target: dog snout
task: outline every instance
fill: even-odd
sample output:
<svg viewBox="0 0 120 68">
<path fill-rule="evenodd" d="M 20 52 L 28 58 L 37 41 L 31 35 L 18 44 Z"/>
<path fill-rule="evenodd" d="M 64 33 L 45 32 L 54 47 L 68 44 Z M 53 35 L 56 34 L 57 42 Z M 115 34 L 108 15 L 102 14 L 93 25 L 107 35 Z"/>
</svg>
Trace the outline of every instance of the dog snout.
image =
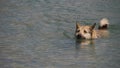
<svg viewBox="0 0 120 68">
<path fill-rule="evenodd" d="M 77 39 L 79 39 L 83 37 L 79 34 L 77 35 L 76 36 Z"/>
</svg>

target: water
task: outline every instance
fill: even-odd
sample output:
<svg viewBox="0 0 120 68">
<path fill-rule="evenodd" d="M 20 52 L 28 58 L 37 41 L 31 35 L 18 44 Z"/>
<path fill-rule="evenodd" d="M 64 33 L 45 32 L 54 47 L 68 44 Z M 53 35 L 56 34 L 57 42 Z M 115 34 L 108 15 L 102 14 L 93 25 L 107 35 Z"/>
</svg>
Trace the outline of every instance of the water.
<svg viewBox="0 0 120 68">
<path fill-rule="evenodd" d="M 120 66 L 120 41 L 119 43 L 120 37 L 120 30 L 119 32 L 120 26 L 119 24 L 120 20 L 120 5 L 120 1 L 118 0 L 1 0 L 0 3 L 0 68 L 119 68 Z M 101 18 L 104 18 L 102 17 L 107 17 L 110 21 L 110 36 L 107 38 L 102 38 L 91 41 L 92 44 L 86 45 L 82 45 L 78 43 L 75 42 L 74 34 L 75 30 L 75 22 L 80 20 L 81 24 L 89 24 L 98 23 Z"/>
</svg>

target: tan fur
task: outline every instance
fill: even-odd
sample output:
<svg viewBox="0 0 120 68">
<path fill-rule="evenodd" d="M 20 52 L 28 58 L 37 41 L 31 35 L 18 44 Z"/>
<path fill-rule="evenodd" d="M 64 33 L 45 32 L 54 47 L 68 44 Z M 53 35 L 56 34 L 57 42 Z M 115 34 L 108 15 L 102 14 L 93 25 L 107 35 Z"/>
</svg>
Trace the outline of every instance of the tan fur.
<svg viewBox="0 0 120 68">
<path fill-rule="evenodd" d="M 109 31 L 107 30 L 93 30 L 92 38 L 94 39 L 95 38 L 104 37 L 108 37 L 109 35 Z"/>
<path fill-rule="evenodd" d="M 82 39 L 80 38 L 85 39 L 93 39 L 101 37 L 107 37 L 109 35 L 109 31 L 107 29 L 100 29 L 96 30 L 95 27 L 96 24 L 92 25 L 93 26 L 87 25 L 81 25 L 78 23 L 76 23 L 76 33 L 75 34 L 78 39 Z M 101 28 L 103 28 L 101 27 L 105 25 L 104 24 L 106 25 L 106 23 L 108 27 L 108 23 L 109 24 L 107 19 L 105 18 L 101 20 L 100 23 Z M 101 24 L 102 24 L 102 25 L 101 26 Z M 106 27 L 104 27 L 104 28 L 105 28 Z"/>
</svg>

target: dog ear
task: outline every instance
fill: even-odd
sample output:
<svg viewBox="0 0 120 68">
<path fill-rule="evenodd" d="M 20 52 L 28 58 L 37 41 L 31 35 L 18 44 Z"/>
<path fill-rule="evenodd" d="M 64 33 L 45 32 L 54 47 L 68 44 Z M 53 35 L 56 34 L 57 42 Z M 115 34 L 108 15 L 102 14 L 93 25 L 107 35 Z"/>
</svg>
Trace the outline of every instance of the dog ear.
<svg viewBox="0 0 120 68">
<path fill-rule="evenodd" d="M 76 24 L 76 29 L 80 28 L 80 25 L 77 21 Z"/>
<path fill-rule="evenodd" d="M 95 22 L 91 27 L 91 31 L 92 30 L 95 28 L 96 24 Z"/>
</svg>

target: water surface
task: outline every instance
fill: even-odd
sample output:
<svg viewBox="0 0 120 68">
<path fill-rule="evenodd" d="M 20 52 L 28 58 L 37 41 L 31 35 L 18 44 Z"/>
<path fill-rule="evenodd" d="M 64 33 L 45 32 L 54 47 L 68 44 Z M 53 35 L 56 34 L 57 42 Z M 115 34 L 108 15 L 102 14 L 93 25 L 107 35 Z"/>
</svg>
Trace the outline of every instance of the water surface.
<svg viewBox="0 0 120 68">
<path fill-rule="evenodd" d="M 120 37 L 120 24 L 119 26 L 120 18 L 120 1 L 118 0 L 1 0 L 0 3 L 0 68 L 119 68 L 120 66 L 120 41 L 119 43 Z M 103 38 L 97 39 L 92 41 L 92 44 L 86 45 L 82 45 L 78 43 L 77 44 L 74 37 L 75 27 L 75 22 L 80 20 L 81 24 L 92 24 L 96 22 L 98 24 L 100 20 L 101 19 L 105 17 L 110 20 L 110 36 L 107 38 Z"/>
</svg>

